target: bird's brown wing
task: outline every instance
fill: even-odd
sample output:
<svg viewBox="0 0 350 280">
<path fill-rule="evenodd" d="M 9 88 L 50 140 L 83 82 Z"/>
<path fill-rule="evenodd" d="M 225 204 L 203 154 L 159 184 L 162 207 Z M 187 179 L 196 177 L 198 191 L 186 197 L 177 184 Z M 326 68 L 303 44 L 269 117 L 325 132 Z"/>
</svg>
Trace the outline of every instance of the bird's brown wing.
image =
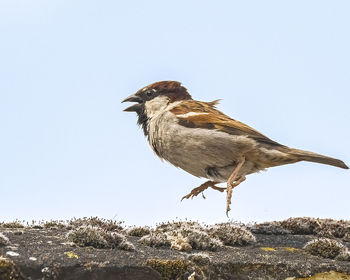
<svg viewBox="0 0 350 280">
<path fill-rule="evenodd" d="M 231 118 L 221 112 L 214 107 L 218 102 L 218 100 L 210 102 L 202 102 L 191 100 L 181 102 L 175 107 L 169 110 L 179 118 L 179 124 L 187 127 L 196 128 L 214 129 L 220 131 L 233 135 L 245 135 L 261 143 L 269 144 L 275 146 L 284 146 L 270 139 L 254 129 L 245 124 Z"/>
</svg>

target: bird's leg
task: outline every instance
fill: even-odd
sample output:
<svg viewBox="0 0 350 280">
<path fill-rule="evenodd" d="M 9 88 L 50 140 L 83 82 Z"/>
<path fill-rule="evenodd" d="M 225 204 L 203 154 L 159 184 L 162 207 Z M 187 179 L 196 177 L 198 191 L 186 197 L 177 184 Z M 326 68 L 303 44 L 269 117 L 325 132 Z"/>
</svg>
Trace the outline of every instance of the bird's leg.
<svg viewBox="0 0 350 280">
<path fill-rule="evenodd" d="M 218 182 L 211 181 L 207 181 L 199 186 L 200 187 L 195 188 L 188 194 L 183 197 L 182 197 L 181 201 L 186 198 L 187 199 L 192 198 L 196 196 L 201 193 L 203 193 L 203 191 L 210 187 L 216 190 L 223 192 L 226 188 L 222 188 L 215 186 Z M 205 199 L 204 195 L 203 196 Z"/>
<path fill-rule="evenodd" d="M 211 188 L 218 191 L 223 192 L 227 189 L 226 188 L 220 187 L 218 187 L 214 185 L 210 186 Z"/>
<path fill-rule="evenodd" d="M 228 212 L 230 211 L 230 207 L 232 195 L 232 189 L 237 186 L 246 179 L 244 175 L 238 178 L 237 177 L 240 170 L 244 164 L 245 162 L 245 157 L 241 157 L 243 158 L 240 160 L 230 176 L 227 182 L 227 203 L 226 214 L 228 217 Z"/>
</svg>

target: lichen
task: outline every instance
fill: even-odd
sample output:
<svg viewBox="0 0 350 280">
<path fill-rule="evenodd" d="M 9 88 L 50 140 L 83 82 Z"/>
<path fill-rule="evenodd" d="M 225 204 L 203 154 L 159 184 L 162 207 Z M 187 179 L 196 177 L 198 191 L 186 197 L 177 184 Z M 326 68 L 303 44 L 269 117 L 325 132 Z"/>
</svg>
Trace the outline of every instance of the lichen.
<svg viewBox="0 0 350 280">
<path fill-rule="evenodd" d="M 290 218 L 286 220 L 279 222 L 280 226 L 285 229 L 289 230 L 292 234 L 314 234 L 317 228 L 321 227 L 320 226 L 320 222 L 319 220 L 314 218 L 298 217 L 299 218 Z"/>
<path fill-rule="evenodd" d="M 43 227 L 47 229 L 53 229 L 60 228 L 58 229 L 64 228 L 66 227 L 66 223 L 65 225 L 64 221 L 58 220 L 60 221 L 56 220 L 51 220 L 43 223 Z"/>
<path fill-rule="evenodd" d="M 198 265 L 204 266 L 202 265 L 208 265 L 211 261 L 211 259 L 209 255 L 208 254 L 200 253 L 195 253 L 188 255 L 188 259 L 192 262 Z"/>
<path fill-rule="evenodd" d="M 135 246 L 130 242 L 126 240 L 123 241 L 119 244 L 117 248 L 122 250 L 131 251 L 132 251 L 136 250 Z"/>
<path fill-rule="evenodd" d="M 69 221 L 68 226 L 70 228 L 75 228 L 83 226 L 89 226 L 98 228 L 102 229 L 106 231 L 120 231 L 124 228 L 122 226 L 123 222 L 95 217 L 85 217 L 83 218 L 73 219 Z"/>
<path fill-rule="evenodd" d="M 125 231 L 127 235 L 132 236 L 141 237 L 150 234 L 150 228 L 148 227 L 131 227 L 125 230 Z"/>
<path fill-rule="evenodd" d="M 125 250 L 134 250 L 135 248 L 133 244 L 127 241 L 125 236 L 117 232 L 112 232 L 104 230 L 98 227 L 88 226 L 82 226 L 68 233 L 68 239 L 75 243 L 77 245 L 82 247 L 89 246 L 100 249 L 103 248 L 115 248 Z"/>
<path fill-rule="evenodd" d="M 172 260 L 152 259 L 148 259 L 145 263 L 146 266 L 149 266 L 161 274 L 162 278 L 162 279 L 167 280 L 179 279 L 180 278 L 185 274 L 188 266 L 184 260 Z"/>
<path fill-rule="evenodd" d="M 20 221 L 16 220 L 15 221 L 6 223 L 0 223 L 0 228 L 7 228 L 11 229 L 16 228 L 24 228 L 24 226 Z"/>
<path fill-rule="evenodd" d="M 5 246 L 9 244 L 9 240 L 7 236 L 6 236 L 2 233 L 0 231 L 0 247 L 3 246 Z"/>
<path fill-rule="evenodd" d="M 12 280 L 13 279 L 21 279 L 17 268 L 15 264 L 12 260 L 6 258 L 0 257 L 0 279 Z"/>
<path fill-rule="evenodd" d="M 321 257 L 333 259 L 338 257 L 339 256 L 346 256 L 348 251 L 347 247 L 345 246 L 340 242 L 336 240 L 327 238 L 318 238 L 308 242 L 304 247 L 304 249 L 313 255 L 321 256 Z"/>
<path fill-rule="evenodd" d="M 133 244 L 129 242 L 123 234 L 115 232 L 103 232 L 103 236 L 107 242 L 108 246 L 108 248 L 116 248 L 129 251 L 135 250 L 135 248 Z"/>
<path fill-rule="evenodd" d="M 190 241 L 188 237 L 183 237 L 181 233 L 178 233 L 178 236 L 174 237 L 175 236 L 170 236 L 167 238 L 171 240 L 171 249 L 176 249 L 174 250 L 189 252 L 192 250 L 192 246 L 190 245 Z"/>
<path fill-rule="evenodd" d="M 271 247 L 260 247 L 261 250 L 266 251 L 275 251 L 275 249 Z"/>
<path fill-rule="evenodd" d="M 153 247 L 172 247 L 172 249 L 183 251 L 190 251 L 191 249 L 204 250 L 210 250 L 214 251 L 223 246 L 222 242 L 215 237 L 209 235 L 207 231 L 197 222 L 185 221 L 179 221 L 175 222 L 170 222 L 161 224 L 157 226 L 155 230 L 151 230 L 150 234 L 142 237 L 139 241 L 145 245 Z"/>
<path fill-rule="evenodd" d="M 318 273 L 309 277 L 301 278 L 289 277 L 285 279 L 287 280 L 350 280 L 350 275 L 343 273 L 332 271 L 328 271 L 330 272 L 326 272 Z"/>
<path fill-rule="evenodd" d="M 145 245 L 148 246 L 156 248 L 163 247 L 169 247 L 171 246 L 171 242 L 172 241 L 168 240 L 167 235 L 161 232 L 159 232 L 151 231 L 150 234 L 143 236 L 139 241 L 140 243 Z"/>
<path fill-rule="evenodd" d="M 299 251 L 302 250 L 297 248 L 291 247 L 282 247 L 282 249 L 286 251 L 293 252 Z"/>
<path fill-rule="evenodd" d="M 283 228 L 289 230 L 293 234 L 312 234 L 321 237 L 335 238 L 339 238 L 343 240 L 343 241 L 347 241 L 350 236 L 350 221 L 342 220 L 323 219 L 315 218 L 310 218 L 305 217 L 301 218 L 290 218 L 286 220 L 279 222 L 275 222 Z"/>
<path fill-rule="evenodd" d="M 292 233 L 288 230 L 279 225 L 278 222 L 266 222 L 264 223 L 249 225 L 249 229 L 250 229 L 252 233 L 258 234 L 275 235 L 283 235 Z"/>
<path fill-rule="evenodd" d="M 106 248 L 107 246 L 107 242 L 103 235 L 102 234 L 100 229 L 98 228 L 93 227 L 89 226 L 82 226 L 68 233 L 68 238 L 77 245 L 82 247 L 91 246 L 95 248 Z"/>
<path fill-rule="evenodd" d="M 206 250 L 215 251 L 222 247 L 223 245 L 222 241 L 221 241 L 215 237 L 210 236 L 206 231 L 200 230 L 195 229 L 191 231 L 190 230 L 187 234 L 188 239 L 189 237 L 189 242 L 193 249 L 202 250 Z"/>
<path fill-rule="evenodd" d="M 64 253 L 68 258 L 73 259 L 71 258 L 79 259 L 79 256 L 75 253 L 72 251 L 67 251 L 69 252 L 64 252 Z"/>
<path fill-rule="evenodd" d="M 207 230 L 202 227 L 198 222 L 188 221 L 179 221 L 173 222 L 164 223 L 156 227 L 156 232 L 166 233 L 168 239 L 172 240 L 180 235 L 184 238 L 188 238 L 188 242 L 193 249 L 202 250 L 209 250 L 214 251 L 223 246 L 221 241 L 215 237 L 208 234 Z"/>
<path fill-rule="evenodd" d="M 232 223 L 220 223 L 222 224 L 217 224 L 213 226 L 209 229 L 210 234 L 219 239 L 223 242 L 224 245 L 235 246 L 242 246 L 254 243 L 256 242 L 256 238 L 255 237 L 248 229 L 241 225 Z"/>
</svg>

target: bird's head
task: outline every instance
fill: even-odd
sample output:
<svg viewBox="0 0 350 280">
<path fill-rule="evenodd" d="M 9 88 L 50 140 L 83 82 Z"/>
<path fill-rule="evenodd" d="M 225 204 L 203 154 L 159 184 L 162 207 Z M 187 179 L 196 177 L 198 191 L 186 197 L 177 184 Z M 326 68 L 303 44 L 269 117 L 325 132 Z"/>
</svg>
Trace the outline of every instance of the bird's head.
<svg viewBox="0 0 350 280">
<path fill-rule="evenodd" d="M 162 81 L 153 83 L 139 90 L 134 94 L 126 98 L 121 102 L 136 102 L 137 104 L 132 105 L 123 110 L 126 111 L 134 111 L 138 113 L 143 107 L 147 107 L 147 104 L 154 103 L 170 103 L 176 101 L 192 99 L 186 88 L 182 86 L 180 82 L 174 81 Z"/>
<path fill-rule="evenodd" d="M 173 102 L 192 99 L 186 88 L 182 86 L 180 82 L 174 81 L 161 81 L 159 82 L 153 83 L 139 90 L 134 94 L 126 98 L 121 102 L 134 102 L 136 103 L 124 109 L 124 111 L 131 112 L 136 112 L 138 115 L 138 124 L 142 126 L 145 134 L 147 135 L 147 123 L 148 119 L 155 115 L 160 111 L 166 108 L 168 104 Z"/>
</svg>

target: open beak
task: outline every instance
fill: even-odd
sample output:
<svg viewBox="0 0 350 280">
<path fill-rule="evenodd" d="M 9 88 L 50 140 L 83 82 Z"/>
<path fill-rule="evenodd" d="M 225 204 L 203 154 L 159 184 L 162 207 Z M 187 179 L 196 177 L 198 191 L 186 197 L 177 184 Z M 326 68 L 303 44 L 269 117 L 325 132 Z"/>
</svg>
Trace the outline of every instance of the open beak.
<svg viewBox="0 0 350 280">
<path fill-rule="evenodd" d="M 134 111 L 136 112 L 140 110 L 142 106 L 141 104 L 143 101 L 143 99 L 139 96 L 135 94 L 134 94 L 132 95 L 131 95 L 122 101 L 122 103 L 125 102 L 136 102 L 139 104 L 135 104 L 128 107 L 123 110 L 124 111 L 132 112 Z"/>
</svg>

